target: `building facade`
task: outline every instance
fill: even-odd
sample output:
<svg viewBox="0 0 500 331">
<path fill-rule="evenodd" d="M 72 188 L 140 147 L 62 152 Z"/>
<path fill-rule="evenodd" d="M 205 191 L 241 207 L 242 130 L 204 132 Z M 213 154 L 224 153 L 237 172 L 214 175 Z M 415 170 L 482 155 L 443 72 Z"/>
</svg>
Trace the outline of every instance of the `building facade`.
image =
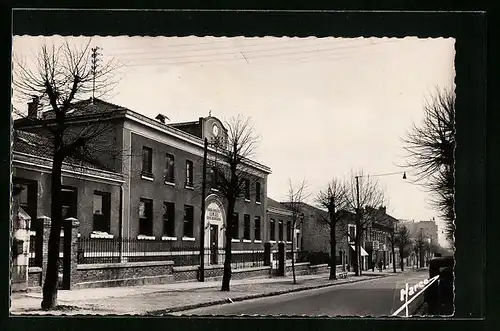
<svg viewBox="0 0 500 331">
<path fill-rule="evenodd" d="M 222 147 L 227 140 L 227 130 L 218 118 L 209 116 L 194 122 L 169 124 L 165 123 L 165 116 L 160 114 L 154 120 L 131 110 L 96 99 L 90 99 L 75 104 L 73 109 L 69 111 L 68 123 L 76 129 L 85 120 L 84 125 L 97 121 L 96 125 L 106 122 L 109 127 L 101 138 L 102 144 L 120 152 L 115 154 L 103 152 L 96 157 L 100 167 L 87 165 L 75 170 L 69 163 L 63 172 L 63 189 L 66 193 L 63 213 L 65 217 L 76 217 L 80 222 L 80 235 L 84 238 L 131 238 L 139 240 L 161 240 L 182 247 L 193 247 L 200 244 L 200 226 L 205 228 L 205 247 L 223 247 L 226 228 L 226 201 L 216 188 L 208 186 L 205 202 L 205 218 L 201 221 L 201 187 L 204 146 L 204 138 L 211 142 L 217 140 Z M 15 128 L 20 134 L 14 147 L 14 181 L 27 187 L 21 201 L 33 219 L 43 215 L 50 217 L 50 156 L 36 155 L 26 136 L 34 138 L 36 129 L 30 122 L 23 119 L 15 121 Z M 236 202 L 234 217 L 237 221 L 231 231 L 234 250 L 250 250 L 261 249 L 267 233 L 266 216 L 267 177 L 271 172 L 268 167 L 251 160 L 244 160 L 243 164 L 252 177 L 250 194 Z M 223 160 L 220 156 L 223 150 L 210 144 L 208 151 L 208 160 Z M 48 126 L 53 120 L 49 114 L 37 114 L 30 113 Z"/>
<path fill-rule="evenodd" d="M 274 245 L 280 242 L 284 242 L 287 249 L 291 249 L 293 241 L 295 251 L 302 249 L 302 238 L 301 234 L 302 222 L 302 217 L 297 217 L 294 226 L 293 221 L 292 212 L 279 202 L 268 197 L 267 200 L 267 241 Z"/>
<path fill-rule="evenodd" d="M 378 209 L 371 209 L 372 220 L 363 232 L 361 239 L 361 260 L 362 270 L 370 269 L 378 264 L 379 260 L 385 266 L 393 263 L 389 238 L 393 232 L 398 220 L 386 213 L 385 206 Z M 302 250 L 312 252 L 326 252 L 330 253 L 330 227 L 328 223 L 321 221 L 328 218 L 327 211 L 305 204 L 304 205 L 305 216 L 302 231 Z M 355 262 L 355 257 L 356 217 L 354 213 L 344 212 L 342 218 L 338 222 L 336 230 L 337 235 L 336 256 L 337 265 L 346 265 L 351 269 Z"/>
</svg>

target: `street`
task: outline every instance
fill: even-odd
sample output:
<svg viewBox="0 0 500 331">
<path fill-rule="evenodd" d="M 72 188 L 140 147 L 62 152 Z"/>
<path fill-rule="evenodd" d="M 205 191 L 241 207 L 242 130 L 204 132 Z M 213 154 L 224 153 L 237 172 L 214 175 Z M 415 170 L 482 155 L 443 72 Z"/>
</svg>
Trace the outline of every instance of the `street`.
<svg viewBox="0 0 500 331">
<path fill-rule="evenodd" d="M 404 288 L 407 281 L 411 286 L 428 277 L 428 271 L 412 271 L 407 273 L 349 284 L 334 286 L 315 290 L 311 290 L 276 296 L 233 303 L 179 312 L 174 315 L 280 315 L 335 316 L 389 316 L 404 304 L 400 300 L 400 290 Z M 416 309 L 423 296 L 421 296 L 410 305 L 410 312 Z M 404 316 L 404 311 L 398 316 Z"/>
</svg>

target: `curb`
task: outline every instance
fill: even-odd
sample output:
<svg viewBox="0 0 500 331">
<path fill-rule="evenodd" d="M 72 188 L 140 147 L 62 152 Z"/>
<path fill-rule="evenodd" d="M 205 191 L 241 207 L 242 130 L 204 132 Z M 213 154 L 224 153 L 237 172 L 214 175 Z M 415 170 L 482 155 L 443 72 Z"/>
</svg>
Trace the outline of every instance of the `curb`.
<svg viewBox="0 0 500 331">
<path fill-rule="evenodd" d="M 349 282 L 339 282 L 328 284 L 315 285 L 291 289 L 250 295 L 234 298 L 229 299 L 233 302 L 237 302 L 260 298 L 275 296 L 292 293 L 335 286 L 339 285 L 350 284 L 365 281 L 371 280 L 384 277 L 389 277 L 386 275 L 378 275 L 376 276 L 371 276 L 370 278 L 351 281 Z M 221 299 L 218 300 L 182 306 L 175 307 L 145 312 L 140 315 L 159 316 L 166 314 L 201 308 L 218 305 L 229 304 L 228 299 Z"/>
</svg>

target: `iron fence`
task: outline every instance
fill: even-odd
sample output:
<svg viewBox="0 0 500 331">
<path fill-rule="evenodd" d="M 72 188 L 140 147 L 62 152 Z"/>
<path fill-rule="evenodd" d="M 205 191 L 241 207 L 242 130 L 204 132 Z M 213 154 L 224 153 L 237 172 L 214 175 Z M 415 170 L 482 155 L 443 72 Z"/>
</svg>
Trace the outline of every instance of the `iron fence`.
<svg viewBox="0 0 500 331">
<path fill-rule="evenodd" d="M 200 264 L 200 247 L 195 245 L 189 245 L 185 243 L 158 239 L 152 240 L 132 238 L 121 239 L 117 238 L 86 238 L 78 238 L 78 264 L 85 264 L 131 262 L 162 261 L 173 261 L 175 266 L 187 266 Z M 233 268 L 255 267 L 264 265 L 264 254 L 263 250 L 245 250 L 243 251 L 233 251 L 231 255 L 231 264 Z M 223 265 L 226 256 L 224 248 L 204 248 L 204 257 L 205 265 Z"/>
</svg>

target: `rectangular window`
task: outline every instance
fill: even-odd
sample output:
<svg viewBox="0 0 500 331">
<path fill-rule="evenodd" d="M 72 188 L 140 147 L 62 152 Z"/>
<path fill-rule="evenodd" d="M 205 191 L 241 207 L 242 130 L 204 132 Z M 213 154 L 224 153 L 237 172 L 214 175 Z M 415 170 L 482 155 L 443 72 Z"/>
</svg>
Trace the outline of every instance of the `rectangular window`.
<svg viewBox="0 0 500 331">
<path fill-rule="evenodd" d="M 170 202 L 164 202 L 163 205 L 163 234 L 168 237 L 175 237 L 175 204 Z"/>
<path fill-rule="evenodd" d="M 352 224 L 348 224 L 348 239 L 350 243 L 354 242 L 355 241 L 356 233 L 356 226 Z"/>
<path fill-rule="evenodd" d="M 288 241 L 292 241 L 292 223 L 293 222 L 289 221 L 287 223 L 287 236 L 286 240 Z"/>
<path fill-rule="evenodd" d="M 183 232 L 183 236 L 186 237 L 193 237 L 194 229 L 194 207 L 189 205 L 185 205 L 184 208 Z"/>
<path fill-rule="evenodd" d="M 274 219 L 270 219 L 270 240 L 274 241 L 276 240 L 275 225 L 275 221 Z"/>
<path fill-rule="evenodd" d="M 219 172 L 217 168 L 213 167 L 207 171 L 207 183 L 211 189 L 215 190 L 218 189 L 218 180 L 219 180 L 218 176 L 219 176 L 218 172 Z"/>
<path fill-rule="evenodd" d="M 94 191 L 93 200 L 93 231 L 107 232 L 108 234 L 110 231 L 110 193 L 106 193 L 102 192 Z"/>
<path fill-rule="evenodd" d="M 174 168 L 174 162 L 175 160 L 173 155 L 171 154 L 166 154 L 166 159 L 165 178 L 165 182 L 170 183 L 175 183 Z"/>
<path fill-rule="evenodd" d="M 149 199 L 140 199 L 139 206 L 139 235 L 152 236 L 153 234 L 153 201 Z"/>
<path fill-rule="evenodd" d="M 238 213 L 234 213 L 233 216 L 231 231 L 231 235 L 233 239 L 239 239 L 239 220 Z"/>
<path fill-rule="evenodd" d="M 18 184 L 22 189 L 20 193 L 19 194 L 19 206 L 22 208 L 27 212 L 28 212 L 28 189 L 29 191 L 28 185 L 24 184 Z"/>
<path fill-rule="evenodd" d="M 193 187 L 193 162 L 189 160 L 187 160 L 186 163 L 186 184 L 185 182 L 186 187 Z"/>
<path fill-rule="evenodd" d="M 142 157 L 143 155 L 142 164 L 142 175 L 149 176 L 147 177 L 152 177 L 152 149 L 148 147 L 144 146 L 143 147 L 143 152 Z"/>
<path fill-rule="evenodd" d="M 261 240 L 261 221 L 260 216 L 256 216 L 254 222 L 254 239 L 257 240 Z"/>
<path fill-rule="evenodd" d="M 279 234 L 278 232 L 279 237 L 279 241 L 283 241 L 283 237 L 284 233 L 282 232 L 284 232 L 283 225 L 283 221 L 279 220 L 278 224 L 278 228 Z"/>
<path fill-rule="evenodd" d="M 62 214 L 63 220 L 67 218 L 72 217 L 77 218 L 77 212 L 78 198 L 77 189 L 74 187 L 66 186 L 61 187 L 62 197 Z"/>
<path fill-rule="evenodd" d="M 251 240 L 250 239 L 250 215 L 248 214 L 244 214 L 244 230 L 243 239 Z"/>
<path fill-rule="evenodd" d="M 261 187 L 259 182 L 257 182 L 256 185 L 256 202 L 261 202 Z"/>
<path fill-rule="evenodd" d="M 247 179 L 245 181 L 245 198 L 246 200 L 250 200 L 250 181 L 251 180 Z"/>
</svg>

